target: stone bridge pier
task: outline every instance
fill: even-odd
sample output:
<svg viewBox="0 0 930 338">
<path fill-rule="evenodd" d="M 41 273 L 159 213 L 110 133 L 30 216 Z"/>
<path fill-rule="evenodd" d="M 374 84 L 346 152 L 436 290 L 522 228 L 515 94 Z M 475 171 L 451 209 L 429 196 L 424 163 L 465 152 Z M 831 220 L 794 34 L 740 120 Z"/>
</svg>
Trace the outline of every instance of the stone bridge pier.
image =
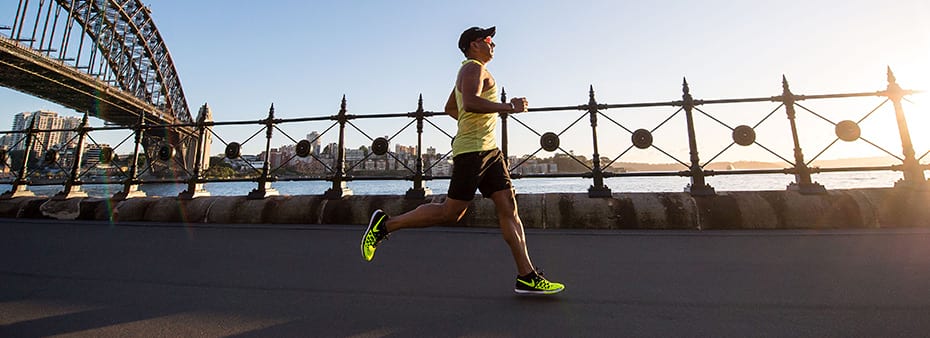
<svg viewBox="0 0 930 338">
<path fill-rule="evenodd" d="M 190 177 L 209 168 L 209 157 L 212 141 L 211 129 L 207 126 L 213 122 L 212 109 L 205 103 L 200 109 L 193 128 L 188 127 L 176 128 L 157 128 L 145 130 L 141 146 L 149 162 L 146 166 L 152 168 L 143 175 L 147 179 Z"/>
</svg>

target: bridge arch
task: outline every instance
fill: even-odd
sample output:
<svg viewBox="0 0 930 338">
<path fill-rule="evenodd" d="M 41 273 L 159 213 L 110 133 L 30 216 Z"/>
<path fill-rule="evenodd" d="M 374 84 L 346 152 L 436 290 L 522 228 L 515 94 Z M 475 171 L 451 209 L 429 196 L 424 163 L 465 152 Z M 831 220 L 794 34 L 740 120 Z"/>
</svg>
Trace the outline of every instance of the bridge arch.
<svg viewBox="0 0 930 338">
<path fill-rule="evenodd" d="M 33 51 L 81 72 L 120 90 L 145 103 L 147 107 L 140 109 L 151 115 L 153 122 L 166 123 L 190 123 L 192 118 L 174 62 L 163 39 L 152 18 L 150 9 L 139 0 L 31 0 L 19 0 L 12 26 L 8 27 L 10 39 Z M 58 102 L 79 110 L 86 110 L 66 102 Z M 123 124 L 132 120 L 125 116 L 123 121 L 111 121 Z M 10 87 L 23 91 L 29 91 L 4 83 Z M 97 116 L 108 120 L 106 116 Z"/>
</svg>

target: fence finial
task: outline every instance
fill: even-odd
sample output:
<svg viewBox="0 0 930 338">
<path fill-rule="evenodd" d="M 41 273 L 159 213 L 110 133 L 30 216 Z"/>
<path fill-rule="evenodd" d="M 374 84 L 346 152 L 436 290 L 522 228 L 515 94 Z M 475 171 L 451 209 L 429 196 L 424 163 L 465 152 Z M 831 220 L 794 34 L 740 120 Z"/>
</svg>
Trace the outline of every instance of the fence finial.
<svg viewBox="0 0 930 338">
<path fill-rule="evenodd" d="M 592 105 L 591 109 L 594 109 L 593 105 L 596 105 L 595 93 L 593 88 L 593 84 L 589 86 L 589 105 Z"/>
</svg>

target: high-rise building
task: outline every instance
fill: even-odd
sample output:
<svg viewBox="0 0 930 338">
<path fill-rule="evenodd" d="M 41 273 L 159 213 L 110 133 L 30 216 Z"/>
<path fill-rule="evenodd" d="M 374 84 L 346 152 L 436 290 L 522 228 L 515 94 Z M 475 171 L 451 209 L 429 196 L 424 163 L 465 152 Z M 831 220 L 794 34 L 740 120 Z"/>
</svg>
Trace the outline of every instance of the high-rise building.
<svg viewBox="0 0 930 338">
<path fill-rule="evenodd" d="M 13 131 L 19 131 L 24 130 L 32 126 L 37 130 L 58 130 L 63 129 L 64 119 L 58 116 L 56 112 L 42 110 L 34 112 L 25 112 L 14 115 Z M 56 131 L 57 132 L 46 131 L 34 133 L 34 140 L 30 150 L 36 156 L 42 156 L 46 149 L 61 147 L 64 132 Z M 26 133 L 15 133 L 10 139 L 10 148 L 21 149 L 25 149 L 26 145 L 24 139 Z"/>
<path fill-rule="evenodd" d="M 24 112 L 15 115 L 12 124 L 12 131 L 23 131 L 30 127 L 35 119 L 34 128 L 38 130 L 60 130 L 58 131 L 45 131 L 34 134 L 34 141 L 30 149 L 32 156 L 43 156 L 47 149 L 64 149 L 77 144 L 77 132 L 75 131 L 80 125 L 83 119 L 75 117 L 65 117 L 59 116 L 57 112 L 39 110 L 35 112 Z M 11 150 L 21 150 L 25 148 L 25 133 L 13 133 L 6 136 L 2 141 L 2 145 Z"/>
<path fill-rule="evenodd" d="M 97 166 L 100 162 L 100 156 L 103 148 L 109 148 L 109 144 L 96 144 L 92 143 L 87 145 L 83 156 L 83 165 L 89 167 Z"/>
<path fill-rule="evenodd" d="M 65 145 L 72 146 L 76 146 L 78 139 L 78 133 L 76 130 L 80 127 L 82 122 L 82 118 L 74 117 L 61 117 L 62 121 L 62 126 L 61 128 L 67 131 L 61 132 L 60 143 Z"/>
<path fill-rule="evenodd" d="M 19 131 L 27 129 L 31 121 L 32 112 L 24 112 L 15 115 L 12 124 L 11 131 Z M 24 146 L 21 143 L 25 135 L 20 133 L 15 133 L 11 134 L 8 134 L 4 141 L 4 145 L 11 149 L 23 149 Z"/>
<path fill-rule="evenodd" d="M 306 139 L 311 142 L 311 146 L 312 152 L 315 156 L 319 156 L 321 152 L 321 146 L 322 142 L 320 138 L 321 136 L 317 131 L 313 131 L 306 135 Z"/>
</svg>

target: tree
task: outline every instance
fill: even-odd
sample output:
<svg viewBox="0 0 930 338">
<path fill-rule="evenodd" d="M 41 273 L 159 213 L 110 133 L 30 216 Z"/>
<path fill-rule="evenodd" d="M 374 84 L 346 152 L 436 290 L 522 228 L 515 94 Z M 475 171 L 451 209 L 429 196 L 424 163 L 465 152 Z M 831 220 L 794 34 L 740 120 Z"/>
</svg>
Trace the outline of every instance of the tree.
<svg viewBox="0 0 930 338">
<path fill-rule="evenodd" d="M 560 172 L 569 173 L 579 173 L 591 171 L 585 166 L 580 163 L 590 163 L 584 156 L 574 156 L 558 153 L 553 156 L 552 162 L 556 163 L 558 168 Z"/>
<path fill-rule="evenodd" d="M 204 176 L 210 178 L 220 178 L 236 176 L 236 171 L 226 162 L 222 156 L 215 157 L 210 157 L 210 166 L 207 171 L 204 172 Z"/>
<path fill-rule="evenodd" d="M 225 166 L 230 167 L 230 166 L 225 160 L 225 155 L 220 155 L 222 156 L 216 156 L 210 157 L 209 162 L 209 167 L 221 166 Z"/>
<path fill-rule="evenodd" d="M 205 177 L 210 178 L 220 178 L 231 177 L 236 176 L 236 172 L 231 167 L 227 166 L 211 166 L 204 174 Z"/>
</svg>

